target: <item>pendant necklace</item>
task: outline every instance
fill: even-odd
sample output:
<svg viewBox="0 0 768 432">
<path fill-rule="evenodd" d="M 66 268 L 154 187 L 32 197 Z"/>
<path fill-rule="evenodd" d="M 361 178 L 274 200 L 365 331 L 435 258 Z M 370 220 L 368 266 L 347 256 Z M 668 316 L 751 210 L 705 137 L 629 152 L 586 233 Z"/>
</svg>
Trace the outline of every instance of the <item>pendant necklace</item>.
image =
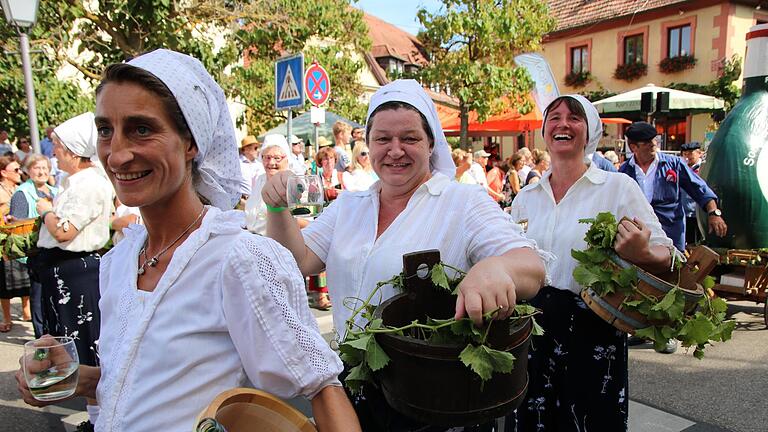
<svg viewBox="0 0 768 432">
<path fill-rule="evenodd" d="M 159 258 L 175 244 L 202 218 L 206 211 L 206 207 L 204 206 L 197 218 L 188 226 L 185 229 L 175 240 L 152 257 L 148 259 L 146 251 L 148 240 L 148 238 L 138 255 L 144 255 L 144 261 L 138 269 L 137 274 L 140 276 L 144 274 L 147 266 L 151 267 L 155 267 L 158 263 Z"/>
</svg>

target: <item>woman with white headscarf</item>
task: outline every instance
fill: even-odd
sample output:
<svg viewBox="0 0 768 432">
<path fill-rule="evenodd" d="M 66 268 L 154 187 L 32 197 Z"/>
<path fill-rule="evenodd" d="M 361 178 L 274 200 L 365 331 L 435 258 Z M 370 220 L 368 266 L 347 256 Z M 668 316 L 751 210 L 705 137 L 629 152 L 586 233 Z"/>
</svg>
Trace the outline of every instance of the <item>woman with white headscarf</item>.
<svg viewBox="0 0 768 432">
<path fill-rule="evenodd" d="M 520 191 L 512 205 L 526 208 L 528 217 L 527 236 L 535 240 L 540 247 L 554 253 L 557 258 L 550 269 L 551 285 L 543 288 L 531 302 L 545 312 L 537 319 L 546 332 L 530 346 L 529 383 L 526 399 L 517 410 L 517 428 L 512 416 L 508 430 L 525 431 L 551 430 L 562 431 L 604 430 L 619 431 L 627 429 L 627 354 L 626 335 L 608 324 L 587 308 L 578 295 L 582 288 L 571 276 L 577 264 L 570 254 L 571 249 L 583 250 L 587 247 L 583 238 L 589 225 L 579 223 L 579 219 L 595 217 L 599 212 L 611 212 L 619 220 L 625 216 L 635 221 L 621 221 L 614 248 L 621 257 L 650 271 L 669 269 L 672 243 L 665 235 L 651 207 L 634 180 L 601 170 L 586 156 L 594 152 L 602 133 L 602 125 L 596 109 L 588 100 L 576 94 L 556 98 L 544 112 L 543 136 L 551 157 L 550 171 L 544 173 L 539 182 Z"/>
<path fill-rule="evenodd" d="M 126 238 L 101 259 L 102 326 L 99 348 L 101 368 L 81 367 L 76 396 L 96 396 L 102 409 L 95 424 L 96 431 L 193 431 L 195 418 L 220 392 L 231 388 L 252 385 L 286 399 L 301 395 L 312 399 L 313 414 L 320 431 L 359 431 L 357 420 L 337 378 L 342 363 L 322 337 L 307 305 L 303 280 L 289 252 L 270 239 L 243 231 L 244 213 L 232 210 L 240 198 L 239 185 L 241 175 L 234 132 L 223 91 L 198 60 L 183 54 L 161 49 L 139 56 L 128 63 L 108 66 L 96 93 L 96 124 L 98 131 L 99 156 L 121 202 L 140 209 L 144 226 L 133 225 L 125 230 Z M 25 402 L 36 404 L 25 386 L 22 374 L 16 373 Z"/>
<path fill-rule="evenodd" d="M 98 346 L 100 323 L 99 298 L 99 271 L 100 257 L 97 252 L 109 241 L 109 222 L 112 210 L 113 189 L 101 170 L 90 161 L 96 153 L 97 136 L 93 113 L 88 112 L 70 119 L 55 128 L 52 137 L 59 168 L 69 174 L 62 184 L 62 190 L 53 200 L 39 199 L 35 205 L 42 222 L 38 243 L 41 252 L 29 261 L 29 265 L 37 274 L 42 286 L 43 333 L 55 336 L 74 336 L 81 365 L 98 366 Z"/>
<path fill-rule="evenodd" d="M 429 249 L 439 249 L 444 262 L 469 272 L 461 284 L 456 309 L 456 316 L 468 315 L 476 322 L 482 322 L 482 313 L 501 309 L 500 318 L 506 318 L 519 298 L 532 298 L 545 280 L 544 265 L 533 242 L 526 239 L 518 228 L 481 187 L 460 184 L 454 181 L 455 167 L 433 103 L 419 84 L 413 80 L 397 80 L 377 90 L 371 99 L 366 128 L 371 162 L 379 180 L 366 191 L 343 193 L 307 228 L 299 232 L 286 209 L 286 175 L 278 174 L 267 183 L 262 194 L 268 207 L 267 232 L 290 250 L 304 274 L 315 274 L 325 268 L 333 304 L 341 305 L 346 297 L 365 298 L 378 283 L 402 272 L 402 256 L 407 253 Z M 371 412 L 358 404 L 359 414 L 368 416 L 371 424 L 364 424 L 365 430 L 377 430 L 397 416 L 373 392 L 365 394 Z M 343 329 L 352 312 L 342 307 L 335 307 L 333 313 L 336 330 Z M 394 288 L 384 288 L 382 301 L 394 295 Z M 394 422 L 409 423 L 403 417 Z"/>
</svg>

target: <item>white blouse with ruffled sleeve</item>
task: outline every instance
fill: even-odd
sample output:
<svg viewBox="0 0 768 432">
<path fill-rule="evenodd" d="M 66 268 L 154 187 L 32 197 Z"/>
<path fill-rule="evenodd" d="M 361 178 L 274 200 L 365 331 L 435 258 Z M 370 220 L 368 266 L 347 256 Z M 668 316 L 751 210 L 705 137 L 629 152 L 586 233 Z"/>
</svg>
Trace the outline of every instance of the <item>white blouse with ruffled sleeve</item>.
<svg viewBox="0 0 768 432">
<path fill-rule="evenodd" d="M 557 289 L 569 290 L 577 294 L 583 289 L 574 279 L 572 275 L 577 263 L 571 256 L 571 249 L 583 250 L 587 247 L 584 237 L 590 224 L 578 223 L 580 219 L 595 218 L 599 212 L 610 212 L 619 220 L 624 217 L 637 218 L 645 223 L 651 231 L 650 244 L 671 247 L 673 243 L 665 234 L 653 210 L 635 181 L 625 174 L 600 170 L 595 164 L 590 164 L 586 172 L 569 189 L 559 203 L 555 202 L 550 183 L 551 171 L 546 172 L 538 183 L 527 186 L 515 197 L 512 206 L 525 209 L 528 219 L 527 236 L 535 240 L 540 247 L 553 253 L 556 257 L 550 269 L 551 285 Z"/>
<path fill-rule="evenodd" d="M 243 213 L 236 211 L 223 212 L 210 207 L 200 226 L 176 250 L 165 272 L 152 293 L 137 290 L 137 259 L 147 235 L 143 226 L 131 225 L 123 241 L 101 259 L 100 276 L 102 326 L 99 344 L 101 372 L 97 395 L 101 411 L 96 424 L 96 431 L 192 431 L 196 416 L 221 392 L 230 388 L 251 385 L 286 399 L 300 395 L 311 398 L 327 385 L 340 385 L 337 376 L 343 368 L 340 360 L 320 334 L 316 321 L 308 308 L 303 279 L 291 254 L 273 240 L 245 232 Z"/>
<path fill-rule="evenodd" d="M 406 207 L 380 236 L 376 238 L 379 210 L 380 182 L 375 183 L 367 190 L 359 192 L 345 192 L 302 232 L 306 244 L 326 265 L 328 287 L 333 304 L 334 325 L 339 334 L 343 333 L 346 321 L 353 313 L 343 304 L 346 298 L 365 299 L 378 282 L 387 280 L 403 271 L 402 258 L 403 254 L 431 249 L 439 249 L 443 262 L 465 271 L 484 258 L 501 255 L 514 248 L 526 247 L 538 251 L 546 264 L 549 255 L 538 250 L 535 242 L 525 237 L 520 227 L 492 200 L 481 186 L 460 184 L 439 173 L 435 174 L 414 192 Z M 383 286 L 381 302 L 397 294 L 391 286 Z M 358 317 L 357 324 L 364 325 L 364 321 Z"/>
</svg>

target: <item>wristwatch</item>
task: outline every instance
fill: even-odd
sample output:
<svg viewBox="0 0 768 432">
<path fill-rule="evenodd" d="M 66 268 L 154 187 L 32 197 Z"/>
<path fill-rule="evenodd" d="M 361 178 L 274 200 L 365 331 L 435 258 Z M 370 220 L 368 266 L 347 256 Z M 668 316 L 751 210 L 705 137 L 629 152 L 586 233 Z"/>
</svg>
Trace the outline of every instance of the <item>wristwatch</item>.
<svg viewBox="0 0 768 432">
<path fill-rule="evenodd" d="M 714 216 L 721 217 L 722 215 L 722 213 L 720 209 L 715 209 L 709 212 L 708 211 L 708 216 Z"/>
</svg>

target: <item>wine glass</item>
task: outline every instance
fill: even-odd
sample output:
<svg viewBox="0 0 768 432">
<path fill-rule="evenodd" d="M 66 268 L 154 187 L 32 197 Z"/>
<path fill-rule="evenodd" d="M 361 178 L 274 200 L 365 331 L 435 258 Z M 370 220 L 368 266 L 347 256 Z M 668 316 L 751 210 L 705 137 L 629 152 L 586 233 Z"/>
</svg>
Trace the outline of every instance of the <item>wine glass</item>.
<svg viewBox="0 0 768 432">
<path fill-rule="evenodd" d="M 324 205 L 324 201 L 323 184 L 320 176 L 315 174 L 309 175 L 290 176 L 287 181 L 287 203 L 290 208 L 295 208 L 300 206 L 320 208 Z"/>
<path fill-rule="evenodd" d="M 25 343 L 22 365 L 26 382 L 34 398 L 41 401 L 52 401 L 66 398 L 74 394 L 77 386 L 79 374 L 79 359 L 73 337 L 60 337 L 44 336 L 44 337 Z"/>
</svg>

